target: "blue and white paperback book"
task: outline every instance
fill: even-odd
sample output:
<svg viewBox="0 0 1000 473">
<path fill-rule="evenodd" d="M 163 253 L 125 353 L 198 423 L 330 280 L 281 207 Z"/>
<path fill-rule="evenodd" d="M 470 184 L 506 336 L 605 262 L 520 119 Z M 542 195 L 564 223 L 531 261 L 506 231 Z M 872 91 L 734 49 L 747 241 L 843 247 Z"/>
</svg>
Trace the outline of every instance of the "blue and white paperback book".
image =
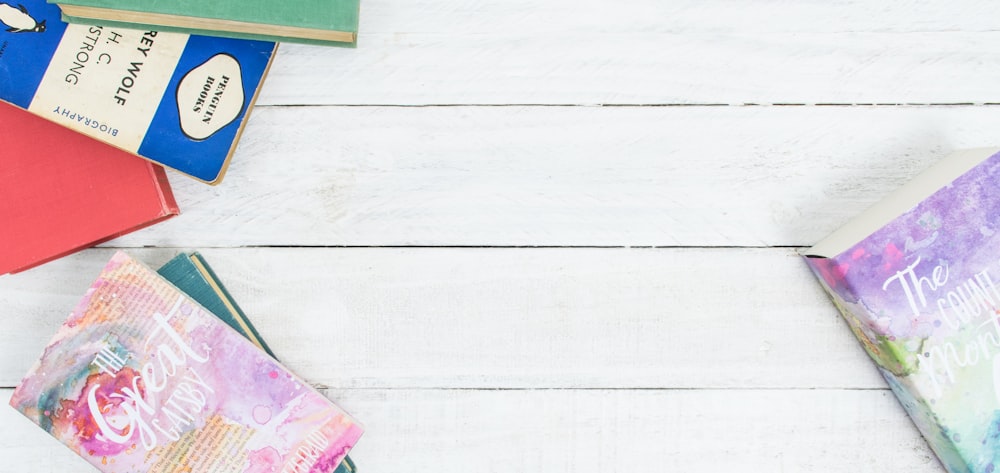
<svg viewBox="0 0 1000 473">
<path fill-rule="evenodd" d="M 47 119 L 144 158 L 212 184 L 220 183 L 273 57 L 277 44 L 268 42 L 64 23 L 59 7 L 44 0 L 21 0 L 15 2 L 0 2 L 0 99 Z"/>
</svg>

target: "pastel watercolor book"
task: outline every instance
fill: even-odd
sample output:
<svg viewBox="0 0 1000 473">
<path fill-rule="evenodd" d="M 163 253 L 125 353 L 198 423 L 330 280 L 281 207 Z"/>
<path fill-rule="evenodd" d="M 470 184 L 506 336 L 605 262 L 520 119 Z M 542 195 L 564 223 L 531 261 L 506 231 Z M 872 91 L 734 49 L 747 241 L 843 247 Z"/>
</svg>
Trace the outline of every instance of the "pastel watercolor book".
<svg viewBox="0 0 1000 473">
<path fill-rule="evenodd" d="M 945 468 L 951 473 L 992 472 L 1000 468 L 1000 154 L 994 148 L 956 152 L 806 252 L 806 261 Z"/>
<path fill-rule="evenodd" d="M 42 0 L 0 1 L 0 99 L 73 130 L 213 185 L 222 180 L 272 59 L 276 45 L 269 42 L 64 23 L 59 8 Z"/>
<path fill-rule="evenodd" d="M 147 267 L 120 252 L 116 253 L 10 398 L 12 406 L 103 472 L 322 473 L 335 471 L 363 431 L 351 417 L 256 346 Z"/>
<path fill-rule="evenodd" d="M 193 254 L 181 253 L 159 268 L 157 272 L 175 286 L 181 290 L 272 357 L 275 355 L 261 337 L 256 328 L 247 317 L 201 254 L 195 251 Z M 358 469 L 349 456 L 345 456 L 344 460 L 333 473 L 354 473 Z"/>
<path fill-rule="evenodd" d="M 157 273 L 192 298 L 207 310 L 215 315 L 254 344 L 271 356 L 276 357 L 264 340 L 200 253 L 195 252 L 190 254 L 180 253 L 158 269 Z"/>
</svg>

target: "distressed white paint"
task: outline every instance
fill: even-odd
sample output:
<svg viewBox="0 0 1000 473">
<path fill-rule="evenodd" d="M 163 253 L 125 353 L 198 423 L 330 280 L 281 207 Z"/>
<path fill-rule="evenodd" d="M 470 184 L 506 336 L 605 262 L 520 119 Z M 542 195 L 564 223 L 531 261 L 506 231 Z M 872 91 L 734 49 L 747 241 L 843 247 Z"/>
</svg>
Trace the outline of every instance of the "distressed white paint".
<svg viewBox="0 0 1000 473">
<path fill-rule="evenodd" d="M 366 433 L 352 454 L 361 471 L 375 472 L 410 471 L 425 473 L 453 472 L 600 473 L 611 471 L 679 471 L 702 473 L 725 471 L 820 471 L 834 473 L 893 471 L 928 473 L 941 471 L 937 462 L 889 391 L 823 390 L 811 391 L 767 390 L 647 391 L 625 390 L 374 390 L 331 390 L 326 394 L 365 421 Z M 88 465 L 10 408 L 0 410 L 0 457 L 20 473 L 51 471 L 90 471 Z M 0 402 L 6 403 L 10 390 L 0 390 Z"/>
<path fill-rule="evenodd" d="M 890 0 L 873 3 L 844 0 L 815 1 L 761 0 L 742 2 L 727 0 L 677 0 L 666 2 L 655 0 L 628 0 L 621 2 L 602 0 L 511 0 L 503 2 L 480 0 L 365 0 L 362 5 L 361 34 L 428 33 L 499 35 L 521 32 L 540 35 L 573 32 L 631 32 L 692 33 L 703 32 L 722 33 L 745 32 L 790 33 L 815 32 L 916 32 L 993 31 L 997 29 L 995 19 L 1000 13 L 1000 4 L 981 0 L 936 1 Z"/>
<path fill-rule="evenodd" d="M 543 35 L 571 31 L 619 32 L 661 32 L 680 33 L 703 32 L 788 32 L 792 33 L 811 32 L 921 32 L 992 31 L 997 29 L 994 19 L 1000 12 L 1000 5 L 982 0 L 957 0 L 949 2 L 922 2 L 910 0 L 891 0 L 869 4 L 848 0 L 798 2 L 786 0 L 756 0 L 752 2 L 736 2 L 729 0 L 676 0 L 669 2 L 654 0 L 629 0 L 622 2 L 591 0 L 513 0 L 502 2 L 479 0 L 366 0 L 362 7 L 362 33 L 450 33 L 499 35 L 519 32 Z"/>
<path fill-rule="evenodd" d="M 1000 107 L 958 107 L 461 107 L 425 108 L 353 107 L 264 108 L 256 110 L 223 185 L 214 188 L 177 176 L 171 176 L 183 214 L 175 219 L 116 241 L 113 245 L 211 247 L 254 245 L 418 245 L 809 246 L 953 149 L 996 145 L 1000 128 Z"/>
<path fill-rule="evenodd" d="M 885 385 L 800 258 L 789 249 L 503 249 L 270 248 L 202 250 L 279 358 L 306 379 L 326 386 L 376 388 L 881 388 Z M 17 315 L 0 334 L 6 355 L 0 359 L 0 386 L 12 386 L 35 358 L 111 254 L 111 250 L 93 250 L 29 271 L 0 288 L 0 307 Z M 174 256 L 171 250 L 142 250 L 129 252 L 155 266 Z"/>
<path fill-rule="evenodd" d="M 357 50 L 284 44 L 261 96 L 261 104 L 377 104 L 381 105 L 466 104 L 585 104 L 904 103 L 980 103 L 998 100 L 994 82 L 1000 75 L 1000 32 L 862 33 L 698 33 L 618 32 L 597 34 L 580 32 L 550 35 L 514 32 L 507 35 L 480 34 L 404 33 L 360 35 Z"/>
<path fill-rule="evenodd" d="M 179 248 L 202 250 L 281 358 L 360 418 L 369 430 L 353 454 L 363 472 L 600 471 L 941 471 L 936 462 L 793 250 L 758 247 L 810 245 L 952 149 L 997 144 L 1000 61 L 999 3 L 985 1 L 921 2 L 662 0 L 365 1 L 357 50 L 283 45 L 224 184 L 212 188 L 171 175 L 183 216 L 106 244 L 126 248 L 152 265 L 163 263 Z M 24 373 L 110 254 L 110 248 L 87 251 L 0 281 L 0 402 Z M 0 409 L 0 471 L 86 471 L 88 467 L 10 409 Z M 636 104 L 721 104 L 733 106 L 640 106 Z"/>
<path fill-rule="evenodd" d="M 556 0 L 497 2 L 473 1 L 400 1 L 373 0 L 364 3 L 358 49 L 335 49 L 285 44 L 260 100 L 262 104 L 494 104 L 889 103 L 977 103 L 998 101 L 993 83 L 1000 74 L 999 32 L 994 24 L 1000 9 L 994 2 L 965 0 L 960 2 L 794 2 L 773 0 L 748 2 L 630 0 L 625 2 Z"/>
</svg>

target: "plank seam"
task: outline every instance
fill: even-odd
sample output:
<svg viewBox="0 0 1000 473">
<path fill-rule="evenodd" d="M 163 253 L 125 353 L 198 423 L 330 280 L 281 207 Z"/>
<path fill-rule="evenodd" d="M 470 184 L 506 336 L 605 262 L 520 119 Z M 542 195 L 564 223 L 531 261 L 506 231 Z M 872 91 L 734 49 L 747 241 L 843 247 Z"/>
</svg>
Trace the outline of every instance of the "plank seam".
<svg viewBox="0 0 1000 473">
<path fill-rule="evenodd" d="M 832 392 L 849 391 L 879 391 L 892 392 L 888 387 L 841 387 L 837 388 L 825 387 L 793 387 L 789 388 L 769 387 L 732 387 L 728 388 L 710 387 L 595 387 L 542 387 L 536 388 L 514 387 L 351 387 L 329 386 L 321 384 L 310 384 L 313 388 L 321 390 L 381 391 L 511 391 L 661 391 L 665 392 L 678 391 L 828 391 Z M 13 390 L 17 386 L 0 386 L 0 390 Z"/>
<path fill-rule="evenodd" d="M 891 108 L 924 107 L 992 107 L 1000 105 L 1000 102 L 933 102 L 929 103 L 913 102 L 846 103 L 836 102 L 817 102 L 813 103 L 781 102 L 763 103 L 747 102 L 745 103 L 584 103 L 577 104 L 565 103 L 561 104 L 529 103 L 496 104 L 484 103 L 405 104 L 257 104 L 255 108 L 335 107 L 352 108 L 445 108 L 478 107 L 506 108 L 515 107 L 561 108 L 574 107 L 607 108 L 708 108 L 727 107 L 740 108 L 763 107 L 816 107 Z"/>
<path fill-rule="evenodd" d="M 716 246 L 690 245 L 257 245 L 223 246 L 200 245 L 196 248 L 213 249 L 377 249 L 381 248 L 388 249 L 677 249 L 681 250 L 688 249 L 694 250 L 703 249 L 713 250 L 722 249 L 742 250 L 747 249 L 767 249 L 798 250 L 808 248 L 812 245 L 777 245 L 743 246 L 722 245 Z M 118 249 L 127 250 L 152 248 L 173 250 L 193 248 L 191 246 L 158 246 L 152 247 L 147 245 L 139 246 L 102 246 L 92 248 L 96 249 L 113 250 Z"/>
</svg>

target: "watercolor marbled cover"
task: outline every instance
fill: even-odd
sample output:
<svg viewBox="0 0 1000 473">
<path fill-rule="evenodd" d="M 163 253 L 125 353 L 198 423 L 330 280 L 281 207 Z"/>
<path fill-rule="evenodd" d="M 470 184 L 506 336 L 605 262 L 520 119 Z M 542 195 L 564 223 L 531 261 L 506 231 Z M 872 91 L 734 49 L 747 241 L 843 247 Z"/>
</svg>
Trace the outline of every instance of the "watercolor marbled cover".
<svg viewBox="0 0 1000 473">
<path fill-rule="evenodd" d="M 348 414 L 147 267 L 120 252 L 114 256 L 12 395 L 11 405 L 99 469 L 106 472 L 147 472 L 317 473 L 334 471 L 363 430 Z"/>
<path fill-rule="evenodd" d="M 877 231 L 834 257 L 806 259 L 914 422 L 948 471 L 988 473 L 1000 468 L 1000 152 L 989 157 Z"/>
</svg>

